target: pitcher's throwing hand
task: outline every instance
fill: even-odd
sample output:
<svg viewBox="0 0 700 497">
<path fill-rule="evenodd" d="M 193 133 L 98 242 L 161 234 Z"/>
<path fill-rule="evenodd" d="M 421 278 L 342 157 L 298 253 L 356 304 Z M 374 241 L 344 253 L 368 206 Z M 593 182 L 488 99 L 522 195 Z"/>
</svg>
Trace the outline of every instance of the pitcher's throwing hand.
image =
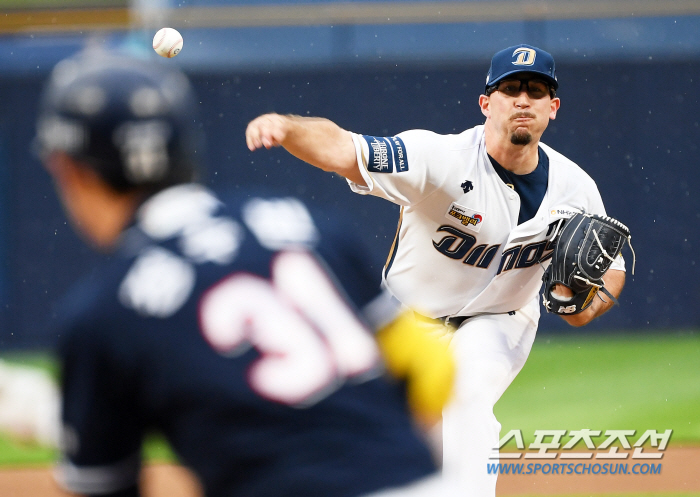
<svg viewBox="0 0 700 497">
<path fill-rule="evenodd" d="M 284 116 L 277 114 L 266 114 L 258 117 L 249 123 L 246 132 L 246 142 L 249 150 L 253 151 L 263 147 L 269 149 L 275 147 L 281 146 L 289 131 L 288 121 Z"/>
</svg>

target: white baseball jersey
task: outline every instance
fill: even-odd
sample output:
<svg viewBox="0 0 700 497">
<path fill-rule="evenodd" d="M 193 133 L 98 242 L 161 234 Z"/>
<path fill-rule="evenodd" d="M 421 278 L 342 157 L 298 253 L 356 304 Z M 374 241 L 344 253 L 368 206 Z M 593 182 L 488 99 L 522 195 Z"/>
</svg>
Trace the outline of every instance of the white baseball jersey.
<svg viewBox="0 0 700 497">
<path fill-rule="evenodd" d="M 521 309 L 538 296 L 545 263 L 549 263 L 552 250 L 551 239 L 558 221 L 580 211 L 604 215 L 606 211 L 594 180 L 573 162 L 544 144 L 539 144 L 549 159 L 549 176 L 547 189 L 539 209 L 533 218 L 519 225 L 520 196 L 502 181 L 489 160 L 485 146 L 483 126 L 477 126 L 456 135 L 441 135 L 425 130 L 410 130 L 393 137 L 376 137 L 353 134 L 359 168 L 367 186 L 349 182 L 353 192 L 381 197 L 401 206 L 399 226 L 384 272 L 385 283 L 395 296 L 406 305 L 429 317 L 470 316 L 486 313 L 502 313 Z M 625 269 L 621 256 L 611 266 L 615 269 Z"/>
</svg>

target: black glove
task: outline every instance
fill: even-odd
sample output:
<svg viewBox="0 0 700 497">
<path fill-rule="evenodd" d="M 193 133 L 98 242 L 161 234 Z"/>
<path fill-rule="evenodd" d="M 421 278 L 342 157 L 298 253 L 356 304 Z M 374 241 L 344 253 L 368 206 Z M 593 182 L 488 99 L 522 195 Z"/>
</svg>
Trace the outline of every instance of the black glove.
<svg viewBox="0 0 700 497">
<path fill-rule="evenodd" d="M 616 300 L 604 287 L 603 276 L 624 246 L 630 239 L 630 233 L 627 227 L 613 218 L 591 214 L 577 213 L 565 222 L 555 241 L 551 263 L 543 275 L 544 286 L 543 295 L 543 304 L 548 312 L 567 315 L 578 314 L 588 307 L 600 290 L 617 304 Z M 552 290 L 555 285 L 565 285 L 575 294 L 570 298 L 552 295 Z"/>
</svg>

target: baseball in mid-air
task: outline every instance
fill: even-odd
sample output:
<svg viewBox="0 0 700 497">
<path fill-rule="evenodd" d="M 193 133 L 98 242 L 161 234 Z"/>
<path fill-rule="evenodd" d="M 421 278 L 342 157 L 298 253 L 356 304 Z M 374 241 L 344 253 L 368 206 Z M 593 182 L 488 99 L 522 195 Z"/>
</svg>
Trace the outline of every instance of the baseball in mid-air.
<svg viewBox="0 0 700 497">
<path fill-rule="evenodd" d="M 155 35 L 153 39 L 153 48 L 156 52 L 158 54 L 164 57 L 169 58 L 175 57 L 181 50 L 183 46 L 183 39 L 180 33 L 172 28 L 166 27 L 159 30 Z"/>
</svg>

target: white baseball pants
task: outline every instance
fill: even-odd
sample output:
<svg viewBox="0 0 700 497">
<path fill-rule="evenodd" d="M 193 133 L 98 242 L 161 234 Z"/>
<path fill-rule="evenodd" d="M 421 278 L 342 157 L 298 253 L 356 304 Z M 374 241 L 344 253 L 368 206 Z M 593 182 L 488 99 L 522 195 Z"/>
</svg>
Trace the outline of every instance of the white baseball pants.
<svg viewBox="0 0 700 497">
<path fill-rule="evenodd" d="M 489 457 L 497 453 L 500 425 L 495 416 L 493 410 L 495 404 L 525 364 L 535 338 L 539 316 L 539 302 L 535 299 L 532 303 L 512 314 L 481 315 L 465 320 L 453 336 L 451 342 L 457 365 L 457 374 L 454 397 L 443 413 L 443 471 L 446 477 L 456 482 L 461 495 L 471 497 L 495 497 L 497 474 L 487 474 L 487 463 L 498 463 Z"/>
</svg>

